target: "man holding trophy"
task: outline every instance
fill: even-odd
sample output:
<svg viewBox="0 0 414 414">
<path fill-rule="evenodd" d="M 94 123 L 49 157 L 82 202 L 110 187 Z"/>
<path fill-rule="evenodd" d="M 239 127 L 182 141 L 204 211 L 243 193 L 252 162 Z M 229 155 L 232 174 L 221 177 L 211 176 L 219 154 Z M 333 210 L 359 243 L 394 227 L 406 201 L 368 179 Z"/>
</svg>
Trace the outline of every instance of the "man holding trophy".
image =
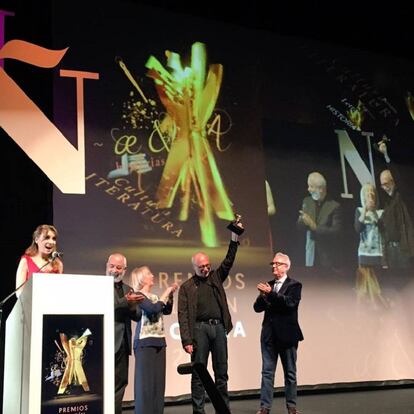
<svg viewBox="0 0 414 414">
<path fill-rule="evenodd" d="M 209 258 L 205 253 L 199 252 L 192 257 L 192 263 L 195 274 L 180 287 L 178 298 L 178 317 L 183 348 L 191 357 L 192 362 L 201 363 L 207 367 L 208 356 L 211 351 L 216 386 L 228 407 L 229 401 L 227 386 L 228 378 L 227 345 L 227 334 L 232 330 L 232 324 L 223 283 L 228 276 L 234 262 L 238 246 L 238 236 L 244 231 L 240 215 L 236 214 L 235 219 L 227 228 L 231 231 L 231 239 L 226 256 L 221 264 L 216 270 L 212 270 Z M 192 401 L 194 414 L 204 414 L 205 389 L 197 373 L 193 372 L 191 382 Z"/>
</svg>

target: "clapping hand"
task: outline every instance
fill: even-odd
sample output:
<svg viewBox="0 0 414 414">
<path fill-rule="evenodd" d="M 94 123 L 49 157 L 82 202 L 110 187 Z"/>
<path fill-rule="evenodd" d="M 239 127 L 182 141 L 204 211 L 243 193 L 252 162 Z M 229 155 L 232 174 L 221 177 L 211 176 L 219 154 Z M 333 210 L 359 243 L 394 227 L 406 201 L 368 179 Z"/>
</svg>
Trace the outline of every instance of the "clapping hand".
<svg viewBox="0 0 414 414">
<path fill-rule="evenodd" d="M 165 303 L 167 303 L 170 299 L 171 301 L 175 292 L 178 288 L 179 287 L 177 283 L 172 283 L 171 286 L 167 287 L 167 288 L 162 295 L 160 299 L 162 301 Z"/>
<path fill-rule="evenodd" d="M 185 352 L 191 355 L 192 355 L 192 354 L 194 350 L 194 348 L 192 344 L 191 344 L 184 346 L 184 348 Z"/>
<path fill-rule="evenodd" d="M 312 231 L 316 230 L 316 226 L 317 228 L 315 221 L 311 218 L 309 214 L 306 213 L 302 210 L 299 211 L 300 215 L 299 219 L 303 222 L 303 224 L 310 228 Z"/>
<path fill-rule="evenodd" d="M 145 298 L 145 295 L 140 292 L 135 292 L 132 290 L 125 295 L 125 296 L 128 302 L 134 302 L 138 303 L 142 302 Z"/>
<path fill-rule="evenodd" d="M 168 288 L 166 289 L 169 290 L 169 295 L 172 296 L 178 288 L 180 286 L 176 283 L 174 283 Z"/>
<path fill-rule="evenodd" d="M 264 283 L 260 282 L 257 286 L 257 288 L 261 294 L 265 295 L 269 294 L 272 290 L 272 289 L 268 282 Z"/>
</svg>

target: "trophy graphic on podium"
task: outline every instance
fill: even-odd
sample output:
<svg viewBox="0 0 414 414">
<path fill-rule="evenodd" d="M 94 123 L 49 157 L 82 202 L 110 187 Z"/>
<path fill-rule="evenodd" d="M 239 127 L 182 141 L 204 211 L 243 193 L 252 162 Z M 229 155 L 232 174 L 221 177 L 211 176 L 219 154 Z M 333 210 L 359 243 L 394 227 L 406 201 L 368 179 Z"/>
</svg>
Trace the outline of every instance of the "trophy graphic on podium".
<svg viewBox="0 0 414 414">
<path fill-rule="evenodd" d="M 229 224 L 227 227 L 229 230 L 240 236 L 244 231 L 241 221 L 242 216 L 239 214 L 235 213 L 235 219 L 229 223 Z"/>
<path fill-rule="evenodd" d="M 80 338 L 73 337 L 68 340 L 68 336 L 63 333 L 60 333 L 61 344 L 66 354 L 65 363 L 65 370 L 57 394 L 64 394 L 69 385 L 81 385 L 86 393 L 90 390 L 82 363 L 84 351 L 83 350 L 91 333 L 90 329 L 87 329 Z"/>
</svg>

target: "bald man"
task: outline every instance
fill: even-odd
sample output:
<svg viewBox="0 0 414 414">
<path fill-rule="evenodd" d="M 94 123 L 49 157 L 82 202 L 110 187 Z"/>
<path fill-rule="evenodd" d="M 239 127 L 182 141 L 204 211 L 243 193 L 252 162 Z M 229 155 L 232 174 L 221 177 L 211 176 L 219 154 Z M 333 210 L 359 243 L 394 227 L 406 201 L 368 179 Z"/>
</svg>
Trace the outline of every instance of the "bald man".
<svg viewBox="0 0 414 414">
<path fill-rule="evenodd" d="M 380 178 L 381 187 L 385 194 L 382 195 L 384 212 L 380 220 L 383 232 L 385 245 L 385 261 L 388 268 L 393 269 L 407 269 L 411 267 L 411 261 L 414 256 L 414 227 L 412 219 L 404 200 L 395 182 L 392 172 L 389 169 L 381 171 Z"/>
<path fill-rule="evenodd" d="M 131 288 L 122 281 L 127 269 L 127 261 L 124 255 L 118 253 L 114 253 L 109 256 L 106 266 L 106 275 L 113 277 L 114 283 L 114 306 L 115 312 L 114 316 L 115 322 L 115 330 L 114 334 L 115 338 L 115 414 L 122 414 L 122 402 L 125 390 L 128 383 L 128 368 L 129 356 L 131 353 L 131 319 L 137 321 L 141 318 L 141 310 L 138 304 L 145 298 L 142 294 L 133 293 Z"/>
<path fill-rule="evenodd" d="M 238 246 L 238 235 L 232 232 L 232 236 L 225 259 L 216 270 L 212 270 L 209 257 L 205 253 L 199 252 L 192 257 L 192 264 L 195 274 L 180 287 L 178 298 L 178 317 L 182 344 L 185 351 L 190 355 L 193 362 L 201 363 L 207 367 L 208 356 L 211 351 L 216 386 L 228 407 L 229 403 L 227 384 L 228 380 L 227 347 L 227 334 L 232 330 L 232 322 L 223 285 L 234 262 Z M 191 381 L 191 389 L 193 410 L 193 414 L 204 414 L 205 389 L 198 375 L 194 371 Z"/>
<path fill-rule="evenodd" d="M 379 150 L 383 155 L 388 168 L 382 171 L 380 175 L 380 182 L 383 192 L 382 197 L 382 201 L 384 212 L 379 222 L 382 228 L 385 246 L 384 251 L 385 265 L 391 269 L 408 270 L 408 272 L 401 272 L 410 276 L 410 270 L 414 256 L 414 224 L 402 194 L 401 189 L 401 178 L 398 173 L 396 166 L 391 163 L 391 159 L 388 154 L 387 141 L 389 140 L 383 138 L 378 144 Z M 411 191 L 408 185 L 404 187 L 405 191 Z"/>
<path fill-rule="evenodd" d="M 305 197 L 302 204 L 302 208 L 299 212 L 298 225 L 299 228 L 305 230 L 306 235 L 305 254 L 305 265 L 309 267 L 316 266 L 330 268 L 337 265 L 336 244 L 342 228 L 342 216 L 339 203 L 329 198 L 327 194 L 327 184 L 323 175 L 318 172 L 313 172 L 308 175 L 308 180 L 307 180 L 309 196 Z"/>
</svg>

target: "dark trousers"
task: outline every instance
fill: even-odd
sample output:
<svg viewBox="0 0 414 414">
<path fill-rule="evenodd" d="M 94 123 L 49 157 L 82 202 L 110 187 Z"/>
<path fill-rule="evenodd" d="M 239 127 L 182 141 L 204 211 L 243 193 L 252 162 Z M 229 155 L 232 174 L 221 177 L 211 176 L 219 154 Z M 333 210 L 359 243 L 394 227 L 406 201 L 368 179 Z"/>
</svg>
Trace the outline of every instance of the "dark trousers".
<svg viewBox="0 0 414 414">
<path fill-rule="evenodd" d="M 165 347 L 141 347 L 137 346 L 135 349 L 135 378 L 134 382 L 135 400 L 135 414 L 162 414 L 164 410 L 165 376 L 166 366 L 166 351 Z"/>
<path fill-rule="evenodd" d="M 278 349 L 273 345 L 271 341 L 264 341 L 262 337 L 261 343 L 262 363 L 261 396 L 261 407 L 271 409 L 273 398 L 274 384 L 274 380 L 278 356 L 280 357 L 282 364 L 284 375 L 286 407 L 296 407 L 297 393 L 296 367 L 297 351 L 297 345 L 284 349 Z"/>
<path fill-rule="evenodd" d="M 209 353 L 211 352 L 212 358 L 212 363 L 216 387 L 222 396 L 227 406 L 229 406 L 229 400 L 227 387 L 228 377 L 228 366 L 227 339 L 224 325 L 221 323 L 214 325 L 203 322 L 197 322 L 195 326 L 194 335 L 194 342 L 195 350 L 192 356 L 192 362 L 201 363 L 207 367 Z M 195 372 L 192 374 L 191 385 L 193 412 L 195 414 L 204 414 L 205 390 L 203 385 L 198 375 Z"/>
<path fill-rule="evenodd" d="M 128 383 L 128 368 L 129 356 L 123 341 L 120 348 L 115 354 L 115 414 L 122 414 L 122 402 L 126 387 Z"/>
<path fill-rule="evenodd" d="M 385 245 L 386 252 L 387 264 L 390 269 L 408 269 L 410 266 L 410 259 L 407 253 L 401 250 L 400 243 L 398 242 L 390 242 Z"/>
</svg>

